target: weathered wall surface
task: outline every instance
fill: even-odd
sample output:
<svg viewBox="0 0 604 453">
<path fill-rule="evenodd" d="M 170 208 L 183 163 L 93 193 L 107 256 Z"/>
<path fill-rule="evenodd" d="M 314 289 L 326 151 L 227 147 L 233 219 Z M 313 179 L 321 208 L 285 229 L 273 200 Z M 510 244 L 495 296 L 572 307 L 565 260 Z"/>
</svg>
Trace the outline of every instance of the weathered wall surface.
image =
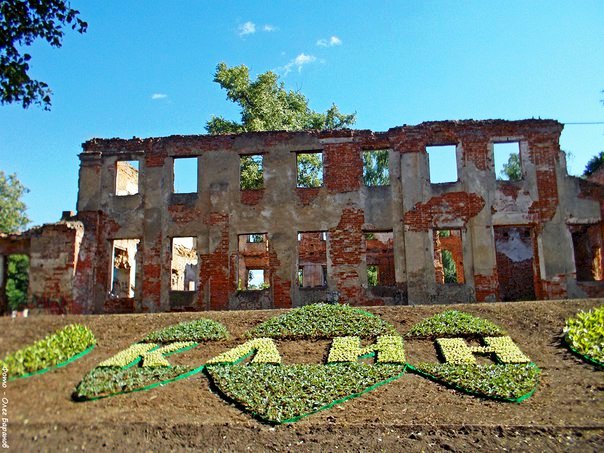
<svg viewBox="0 0 604 453">
<path fill-rule="evenodd" d="M 552 120 L 432 122 L 394 128 L 382 133 L 358 130 L 254 133 L 222 136 L 178 136 L 144 139 L 94 139 L 82 145 L 77 219 L 82 223 L 81 244 L 74 249 L 73 305 L 76 310 L 95 312 L 194 310 L 217 310 L 243 308 L 285 308 L 328 299 L 359 305 L 445 303 L 515 299 L 520 297 L 509 285 L 522 272 L 531 297 L 542 299 L 604 295 L 603 281 L 578 282 L 576 261 L 588 252 L 575 253 L 572 233 L 582 226 L 589 228 L 590 252 L 601 269 L 602 218 L 604 214 L 602 186 L 567 176 L 565 158 L 558 145 L 562 124 Z M 112 243 L 121 239 L 137 239 L 135 296 L 123 300 L 109 297 L 112 274 Z M 198 262 L 196 291 L 171 291 L 172 238 L 195 237 Z M 518 142 L 522 171 L 521 181 L 498 181 L 495 176 L 493 146 L 502 142 Z M 455 145 L 457 179 L 448 183 L 432 183 L 426 146 Z M 390 185 L 366 186 L 363 182 L 363 151 L 388 150 Z M 297 153 L 321 153 L 323 165 L 322 185 L 310 188 L 297 187 Z M 193 193 L 174 193 L 174 159 L 191 158 L 197 167 L 197 188 Z M 263 171 L 261 188 L 245 190 L 240 189 L 240 157 L 261 154 Z M 436 260 L 442 246 L 452 254 L 458 273 L 457 283 L 445 283 Z M 266 288 L 248 291 L 241 283 L 249 269 L 262 269 Z M 137 193 L 127 196 L 117 184 L 119 170 L 124 161 L 138 162 L 138 172 L 120 171 L 120 186 L 139 180 Z M 521 234 L 520 241 L 531 260 L 521 259 L 509 242 L 509 232 Z M 241 245 L 241 238 L 251 234 L 264 235 L 261 254 L 253 251 L 256 244 Z M 435 240 L 436 230 L 455 230 L 455 239 Z M 300 233 L 325 234 L 325 241 L 298 240 Z M 377 267 L 382 276 L 378 285 L 369 281 L 368 266 L 373 273 Z M 390 240 L 380 245 L 372 238 L 385 233 Z M 306 284 L 299 284 L 302 273 L 307 272 Z M 498 234 L 508 230 L 508 239 Z"/>
</svg>

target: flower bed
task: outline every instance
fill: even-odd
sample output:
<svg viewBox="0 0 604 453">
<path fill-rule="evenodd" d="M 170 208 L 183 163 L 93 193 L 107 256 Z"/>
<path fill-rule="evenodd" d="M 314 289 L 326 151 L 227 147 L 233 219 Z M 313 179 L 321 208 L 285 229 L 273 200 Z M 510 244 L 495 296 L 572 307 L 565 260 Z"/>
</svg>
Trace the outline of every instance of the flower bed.
<svg viewBox="0 0 604 453">
<path fill-rule="evenodd" d="M 202 319 L 189 322 L 185 322 L 170 326 L 158 331 L 153 332 L 142 339 L 141 343 L 165 343 L 179 341 L 213 341 L 224 340 L 228 338 L 228 332 L 225 326 L 213 320 Z"/>
<path fill-rule="evenodd" d="M 448 311 L 422 321 L 414 326 L 406 336 L 411 337 L 435 339 L 436 347 L 445 363 L 422 363 L 408 366 L 411 371 L 458 390 L 473 395 L 506 401 L 519 402 L 529 397 L 534 393 L 539 381 L 540 371 L 518 347 L 509 336 L 503 335 L 503 329 L 488 321 L 458 311 Z M 497 363 L 487 365 L 477 364 L 475 354 L 491 356 Z M 484 346 L 469 346 L 465 339 L 480 338 Z"/>
<path fill-rule="evenodd" d="M 190 368 L 181 366 L 171 366 L 167 367 L 140 368 L 136 367 L 124 368 L 117 368 L 99 367 L 95 368 L 88 373 L 77 386 L 71 397 L 77 401 L 92 400 L 104 397 L 113 396 L 134 391 L 138 391 L 147 390 L 194 374 Z"/>
<path fill-rule="evenodd" d="M 574 317 L 567 319 L 563 332 L 564 336 L 564 341 L 569 347 L 574 352 L 580 356 L 585 360 L 600 367 L 604 367 L 604 305 L 587 312 L 580 312 Z"/>
<path fill-rule="evenodd" d="M 468 364 L 462 365 L 446 363 L 420 363 L 410 367 L 412 371 L 455 389 L 473 395 L 511 402 L 519 402 L 531 396 L 539 383 L 540 369 L 533 364 L 506 364 L 488 365 Z"/>
<path fill-rule="evenodd" d="M 374 338 L 380 335 L 397 333 L 395 327 L 366 311 L 346 305 L 315 304 L 295 309 L 283 315 L 269 319 L 246 333 L 246 337 L 251 338 L 264 337 L 288 339 L 322 339 L 354 335 L 364 338 Z"/>
<path fill-rule="evenodd" d="M 247 412 L 261 420 L 275 424 L 295 422 L 303 417 L 353 398 L 400 377 L 404 373 L 405 365 L 382 364 L 372 365 L 353 362 L 351 363 L 335 363 L 329 366 L 317 364 L 297 364 L 289 365 L 251 364 L 247 366 L 232 366 L 216 365 L 206 367 L 206 373 L 225 398 L 234 402 Z"/>
<path fill-rule="evenodd" d="M 14 379 L 21 378 L 43 373 L 65 365 L 81 357 L 91 351 L 97 342 L 91 330 L 84 326 L 77 324 L 71 324 L 33 344 L 8 355 L 0 364 L 0 368 L 5 366 L 8 370 L 8 379 Z"/>
<path fill-rule="evenodd" d="M 405 363 L 405 357 L 402 337 L 393 335 L 379 336 L 375 344 L 363 348 L 359 337 L 335 337 L 329 352 L 327 363 L 348 362 L 355 362 L 360 358 L 365 357 L 374 356 L 377 351 L 377 362 L 403 364 Z"/>
<path fill-rule="evenodd" d="M 281 363 L 281 357 L 272 339 L 266 338 L 257 338 L 249 341 L 224 353 L 209 360 L 206 365 L 215 364 L 235 364 L 241 362 L 255 352 L 255 355 L 251 362 L 254 363 L 269 363 L 276 364 Z"/>
<path fill-rule="evenodd" d="M 135 343 L 126 349 L 103 361 L 87 374 L 77 386 L 72 396 L 77 401 L 91 400 L 120 394 L 135 391 L 145 390 L 193 375 L 201 371 L 205 365 L 194 368 L 183 366 L 172 366 L 165 357 L 194 348 L 202 341 L 210 341 L 228 338 L 227 329 L 221 324 L 211 320 L 204 319 L 195 321 L 174 325 L 147 335 L 141 343 Z"/>
<path fill-rule="evenodd" d="M 420 338 L 428 338 L 433 339 L 437 338 L 462 336 L 467 337 L 492 336 L 504 335 L 505 331 L 495 324 L 490 321 L 465 313 L 454 310 L 450 310 L 433 316 L 418 323 L 406 334 L 407 337 Z"/>
</svg>

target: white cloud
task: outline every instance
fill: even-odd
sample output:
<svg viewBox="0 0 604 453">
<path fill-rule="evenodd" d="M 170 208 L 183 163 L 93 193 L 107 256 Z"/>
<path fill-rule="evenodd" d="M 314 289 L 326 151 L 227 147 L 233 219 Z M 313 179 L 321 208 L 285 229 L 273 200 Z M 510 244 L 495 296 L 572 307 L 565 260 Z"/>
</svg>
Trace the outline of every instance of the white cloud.
<svg viewBox="0 0 604 453">
<path fill-rule="evenodd" d="M 316 57 L 312 55 L 308 55 L 304 53 L 301 53 L 288 63 L 284 67 L 285 74 L 286 76 L 295 66 L 298 70 L 299 73 L 304 65 L 312 63 L 316 61 Z"/>
<path fill-rule="evenodd" d="M 263 31 L 268 32 L 270 32 L 277 31 L 277 27 L 274 26 L 269 24 L 265 24 L 263 27 Z"/>
<path fill-rule="evenodd" d="M 244 36 L 250 34 L 254 34 L 256 31 L 256 26 L 252 21 L 248 21 L 238 27 L 239 35 L 240 36 Z"/>
<path fill-rule="evenodd" d="M 342 44 L 342 40 L 338 37 L 334 35 L 327 39 L 319 39 L 316 43 L 317 46 L 324 47 L 329 47 L 338 46 Z"/>
<path fill-rule="evenodd" d="M 161 93 L 154 93 L 153 95 L 152 93 L 151 99 L 154 100 L 166 99 L 168 96 L 167 94 Z"/>
</svg>

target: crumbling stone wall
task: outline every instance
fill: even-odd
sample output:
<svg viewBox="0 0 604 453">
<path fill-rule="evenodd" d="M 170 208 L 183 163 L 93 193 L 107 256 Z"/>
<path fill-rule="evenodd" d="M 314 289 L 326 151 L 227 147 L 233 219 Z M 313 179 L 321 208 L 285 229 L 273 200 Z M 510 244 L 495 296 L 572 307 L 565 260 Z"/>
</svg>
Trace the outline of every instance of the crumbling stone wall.
<svg viewBox="0 0 604 453">
<path fill-rule="evenodd" d="M 72 279 L 72 304 L 75 310 L 90 312 L 196 310 L 218 310 L 242 308 L 285 308 L 328 299 L 359 305 L 445 303 L 527 298 L 548 299 L 604 295 L 604 283 L 597 279 L 586 282 L 577 279 L 576 246 L 572 234 L 584 226 L 590 230 L 589 241 L 602 243 L 603 185 L 568 176 L 559 141 L 562 125 L 553 120 L 477 121 L 434 121 L 378 133 L 360 130 L 249 133 L 223 136 L 177 136 L 143 139 L 96 139 L 85 142 L 81 160 L 77 219 L 83 227 Z M 139 240 L 136 257 L 136 286 L 133 298 L 110 298 L 112 246 L 114 240 Z M 195 237 L 198 260 L 196 291 L 171 291 L 172 240 L 176 237 Z M 518 142 L 523 178 L 519 181 L 498 181 L 495 174 L 493 148 L 499 142 Z M 455 145 L 457 179 L 447 183 L 432 183 L 427 146 Z M 366 186 L 363 182 L 363 151 L 386 149 L 389 155 L 389 186 Z M 323 179 L 321 187 L 296 187 L 296 153 L 322 153 Z M 240 157 L 252 154 L 263 156 L 263 187 L 245 190 L 240 189 Z M 197 188 L 193 193 L 174 193 L 174 160 L 189 157 L 197 164 Z M 508 250 L 500 231 L 531 231 L 521 240 L 533 253 L 529 266 Z M 456 284 L 444 284 L 434 260 L 443 246 L 452 253 L 459 276 Z M 118 195 L 119 162 L 138 162 L 138 172 L 126 171 L 138 185 L 131 195 Z M 248 268 L 262 268 L 267 288 L 248 290 L 239 284 Z M 260 255 L 254 252 L 255 244 L 240 244 L 240 238 L 252 234 L 264 234 L 267 242 Z M 368 265 L 382 267 L 383 281 L 378 287 L 368 283 Z M 368 232 L 388 232 L 392 239 L 381 245 L 366 239 Z M 298 241 L 299 233 L 327 233 L 325 242 Z M 527 292 L 517 293 L 508 287 L 522 271 Z M 458 231 L 457 239 L 433 238 L 436 230 Z M 313 285 L 300 285 L 299 270 L 306 265 Z M 325 284 L 319 287 L 318 263 L 326 268 Z"/>
</svg>

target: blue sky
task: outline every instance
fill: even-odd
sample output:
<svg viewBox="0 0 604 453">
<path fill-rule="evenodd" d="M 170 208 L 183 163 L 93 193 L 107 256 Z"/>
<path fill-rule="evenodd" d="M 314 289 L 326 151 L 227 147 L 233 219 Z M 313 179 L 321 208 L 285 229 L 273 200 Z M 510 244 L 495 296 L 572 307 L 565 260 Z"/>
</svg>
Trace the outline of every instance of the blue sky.
<svg viewBox="0 0 604 453">
<path fill-rule="evenodd" d="M 90 27 L 84 35 L 69 31 L 60 50 L 38 41 L 31 49 L 31 76 L 47 82 L 55 93 L 50 113 L 36 107 L 0 106 L 0 169 L 16 175 L 31 191 L 24 197 L 33 224 L 57 221 L 62 210 L 75 210 L 81 143 L 93 137 L 141 137 L 204 133 L 204 124 L 214 114 L 237 120 L 238 109 L 227 101 L 224 92 L 212 80 L 216 65 L 223 60 L 229 65 L 247 64 L 253 76 L 271 69 L 280 74 L 288 89 L 298 89 L 309 98 L 312 109 L 325 111 L 334 101 L 344 113 L 357 112 L 356 128 L 383 131 L 395 126 L 433 120 L 502 118 L 511 120 L 536 117 L 557 119 L 562 122 L 604 122 L 604 54 L 604 2 L 599 1 L 327 1 L 191 1 L 71 0 Z M 566 125 L 561 141 L 562 148 L 572 153 L 569 169 L 572 174 L 580 174 L 589 158 L 604 149 L 604 125 Z"/>
</svg>

